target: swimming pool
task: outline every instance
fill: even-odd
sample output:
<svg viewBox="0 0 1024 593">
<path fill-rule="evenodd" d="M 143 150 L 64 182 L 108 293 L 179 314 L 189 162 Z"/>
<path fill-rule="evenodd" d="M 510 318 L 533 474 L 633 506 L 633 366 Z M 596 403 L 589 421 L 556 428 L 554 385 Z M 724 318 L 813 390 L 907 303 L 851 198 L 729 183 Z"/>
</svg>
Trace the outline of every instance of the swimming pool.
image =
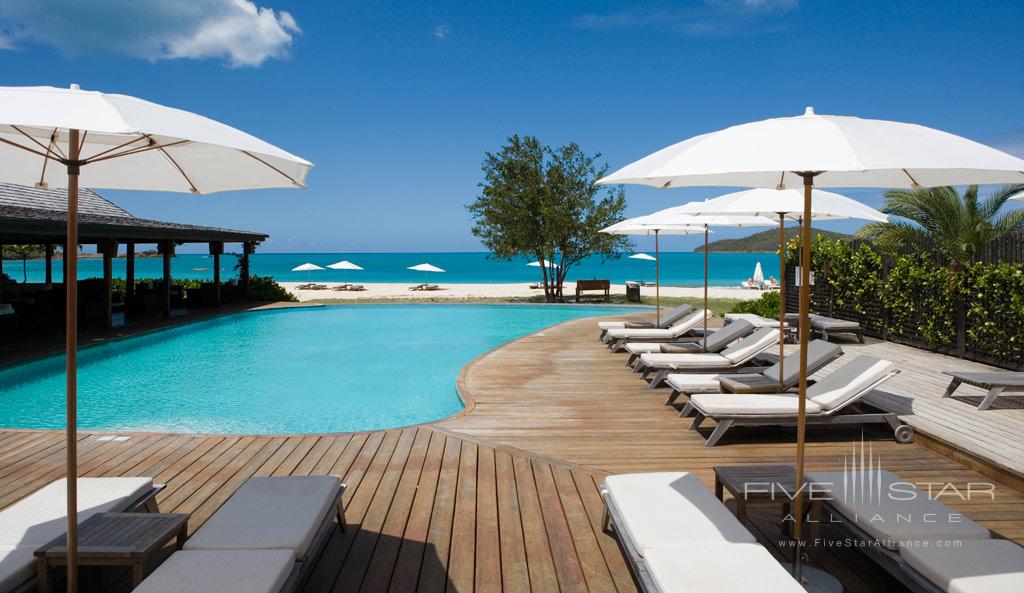
<svg viewBox="0 0 1024 593">
<path fill-rule="evenodd" d="M 335 306 L 286 309 L 235 314 L 82 349 L 79 355 L 79 428 L 99 430 L 134 430 L 238 434 L 342 432 L 383 429 L 437 420 L 459 412 L 463 407 L 455 391 L 456 375 L 467 362 L 494 347 L 558 322 L 588 316 L 636 311 L 626 308 L 526 305 L 402 305 Z M 60 429 L 64 424 L 64 359 L 61 354 L 0 370 L 0 427 Z"/>
</svg>

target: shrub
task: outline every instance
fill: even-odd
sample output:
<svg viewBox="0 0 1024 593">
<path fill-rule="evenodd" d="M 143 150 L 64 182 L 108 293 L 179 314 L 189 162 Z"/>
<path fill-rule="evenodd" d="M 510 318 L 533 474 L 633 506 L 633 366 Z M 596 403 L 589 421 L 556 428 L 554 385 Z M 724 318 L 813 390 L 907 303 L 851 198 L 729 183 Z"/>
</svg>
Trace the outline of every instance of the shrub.
<svg viewBox="0 0 1024 593">
<path fill-rule="evenodd" d="M 297 298 L 286 290 L 272 278 L 254 275 L 250 277 L 249 284 L 249 299 L 256 301 L 260 301 L 277 302 L 281 301 L 292 302 L 297 302 Z"/>
<path fill-rule="evenodd" d="M 762 316 L 768 318 L 778 318 L 779 314 L 780 300 L 780 294 L 776 291 L 763 292 L 759 299 L 744 301 L 735 305 L 730 312 L 733 313 L 750 313 Z"/>
</svg>

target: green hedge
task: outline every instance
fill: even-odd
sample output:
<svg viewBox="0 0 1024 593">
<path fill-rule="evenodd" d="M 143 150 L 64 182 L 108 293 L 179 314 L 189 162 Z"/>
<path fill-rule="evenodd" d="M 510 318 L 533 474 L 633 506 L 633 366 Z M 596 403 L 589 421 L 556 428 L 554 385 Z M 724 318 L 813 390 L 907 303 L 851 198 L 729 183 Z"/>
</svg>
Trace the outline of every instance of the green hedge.
<svg viewBox="0 0 1024 593">
<path fill-rule="evenodd" d="M 1024 361 L 1024 265 L 1004 262 L 993 264 L 976 263 L 965 267 L 950 266 L 935 262 L 931 254 L 923 253 L 884 258 L 867 243 L 853 244 L 819 238 L 813 243 L 811 268 L 815 273 L 815 294 L 818 305 L 831 299 L 831 308 L 852 311 L 866 319 L 880 310 L 889 334 L 923 340 L 925 346 L 946 349 L 956 346 L 959 328 L 958 317 L 963 310 L 963 327 L 968 351 L 996 360 Z M 799 240 L 793 240 L 786 246 L 787 263 L 798 264 Z"/>
<path fill-rule="evenodd" d="M 269 301 L 276 302 L 280 301 L 297 302 L 298 299 L 278 284 L 272 277 L 250 276 L 249 285 L 249 299 L 256 301 Z"/>
<path fill-rule="evenodd" d="M 780 295 L 778 291 L 771 291 L 769 292 L 764 292 L 759 299 L 744 301 L 737 304 L 731 309 L 730 313 L 749 313 L 758 315 L 768 318 L 778 318 L 779 314 L 780 300 Z"/>
</svg>

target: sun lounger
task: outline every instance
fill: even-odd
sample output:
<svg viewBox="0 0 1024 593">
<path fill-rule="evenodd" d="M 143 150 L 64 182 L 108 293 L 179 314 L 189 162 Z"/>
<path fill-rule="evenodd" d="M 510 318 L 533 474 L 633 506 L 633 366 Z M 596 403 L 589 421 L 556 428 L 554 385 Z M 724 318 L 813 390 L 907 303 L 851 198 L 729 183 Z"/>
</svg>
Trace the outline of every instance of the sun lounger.
<svg viewBox="0 0 1024 593">
<path fill-rule="evenodd" d="M 650 380 L 650 388 L 660 387 L 669 373 L 677 372 L 738 372 L 753 361 L 761 353 L 778 344 L 779 334 L 778 329 L 762 328 L 730 345 L 719 353 L 707 353 L 675 354 L 653 353 L 642 354 L 636 366 L 642 366 L 639 372 L 646 378 L 652 371 L 654 375 Z"/>
<path fill-rule="evenodd" d="M 36 572 L 34 550 L 66 532 L 66 479 L 59 479 L 39 489 L 0 512 L 0 592 L 33 590 Z M 157 510 L 154 498 L 163 486 L 154 485 L 150 477 L 130 477 L 78 478 L 78 518 L 79 524 L 97 513 L 110 512 Z"/>
<path fill-rule="evenodd" d="M 671 373 L 666 376 L 665 382 L 673 391 L 666 401 L 666 405 L 672 405 L 680 395 L 688 396 L 698 393 L 776 393 L 795 387 L 799 380 L 799 349 L 785 357 L 781 365 L 777 363 L 761 372 L 724 374 L 718 373 Z M 844 353 L 838 345 L 821 340 L 814 340 L 808 344 L 808 376 L 823 368 Z M 784 374 L 780 385 L 780 367 Z"/>
<path fill-rule="evenodd" d="M 348 290 L 351 291 L 365 291 L 366 289 L 364 285 L 363 285 L 354 284 L 349 286 Z"/>
<path fill-rule="evenodd" d="M 676 340 L 689 334 L 703 323 L 704 319 L 713 316 L 710 311 L 700 309 L 681 319 L 667 329 L 653 328 L 641 328 L 637 329 L 623 328 L 608 329 L 603 338 L 604 343 L 614 352 L 620 352 L 628 342 L 666 342 Z"/>
<path fill-rule="evenodd" d="M 338 291 L 346 291 L 350 290 L 352 285 L 345 283 L 347 284 L 340 284 L 335 286 L 331 288 L 331 290 Z"/>
<path fill-rule="evenodd" d="M 627 328 L 631 329 L 652 328 L 658 328 L 665 329 L 670 327 L 675 323 L 684 317 L 694 312 L 695 308 L 691 305 L 687 304 L 682 304 L 661 316 L 660 323 L 650 322 L 605 321 L 598 322 L 598 327 L 603 338 L 608 329 L 618 329 Z"/>
<path fill-rule="evenodd" d="M 670 343 L 653 344 L 649 343 L 626 343 L 625 350 L 630 355 L 626 365 L 633 367 L 638 372 L 643 372 L 644 364 L 639 360 L 644 353 L 659 354 L 670 354 L 681 355 L 705 352 L 716 353 L 723 351 L 731 344 L 755 331 L 754 326 L 744 321 L 740 321 L 728 325 L 695 341 L 674 344 Z"/>
<path fill-rule="evenodd" d="M 297 476 L 293 477 L 254 477 L 245 482 L 186 543 L 183 550 L 175 553 L 134 591 L 145 593 L 284 593 L 300 590 L 323 551 L 334 529 L 346 530 L 341 500 L 345 487 L 337 476 Z"/>
<path fill-rule="evenodd" d="M 943 504 L 893 473 L 885 470 L 837 472 L 812 472 L 807 474 L 819 512 L 829 513 L 828 524 L 843 527 L 861 544 L 856 547 L 912 590 L 933 593 L 1008 593 L 1024 590 L 1024 549 L 1013 542 L 993 539 L 987 529 Z"/>
<path fill-rule="evenodd" d="M 842 425 L 884 423 L 892 427 L 897 442 L 909 442 L 914 437 L 910 426 L 902 425 L 895 413 L 859 411 L 855 404 L 876 387 L 898 373 L 892 362 L 867 356 L 859 356 L 809 387 L 807 391 L 806 416 L 808 425 Z M 696 431 L 707 417 L 715 420 L 717 425 L 705 444 L 713 447 L 730 428 L 738 426 L 786 426 L 796 424 L 799 394 L 789 392 L 778 394 L 694 394 L 681 412 L 683 416 L 696 415 L 689 429 Z"/>
<path fill-rule="evenodd" d="M 855 335 L 860 343 L 864 343 L 863 330 L 859 323 L 854 321 L 838 319 L 815 314 L 809 316 L 811 331 L 820 334 L 822 338 L 828 341 L 830 334 L 847 333 L 851 333 Z M 785 320 L 792 325 L 798 326 L 799 322 L 799 315 L 794 313 L 786 313 Z"/>
<path fill-rule="evenodd" d="M 710 491 L 696 475 L 683 472 L 614 475 L 606 477 L 601 493 L 605 506 L 603 525 L 606 530 L 611 526 L 643 589 L 648 593 L 659 593 L 715 590 L 722 593 L 758 591 L 765 592 L 796 593 L 802 590 L 741 523 Z M 744 572 L 756 580 L 723 576 L 729 572 Z M 736 558 L 743 558 L 743 571 L 729 570 L 724 567 L 736 567 Z M 710 566 L 723 566 L 723 571 L 704 570 Z"/>
</svg>

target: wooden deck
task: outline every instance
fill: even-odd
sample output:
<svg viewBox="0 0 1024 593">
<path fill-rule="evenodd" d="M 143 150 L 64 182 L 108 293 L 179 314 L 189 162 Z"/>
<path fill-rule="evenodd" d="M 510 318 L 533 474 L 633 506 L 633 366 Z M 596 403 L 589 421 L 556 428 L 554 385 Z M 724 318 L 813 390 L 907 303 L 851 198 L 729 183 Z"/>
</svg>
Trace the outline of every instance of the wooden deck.
<svg viewBox="0 0 1024 593">
<path fill-rule="evenodd" d="M 80 471 L 87 476 L 148 475 L 168 485 L 158 498 L 162 511 L 191 513 L 190 530 L 194 532 L 250 475 L 338 474 L 348 485 L 344 500 L 351 530 L 333 537 L 305 593 L 444 591 L 604 591 L 631 592 L 637 590 L 614 539 L 600 530 L 601 504 L 597 488 L 605 473 L 660 470 L 695 471 L 711 486 L 714 465 L 792 463 L 794 450 L 792 430 L 737 430 L 712 449 L 663 403 L 664 390 L 650 390 L 597 340 L 592 319 L 553 327 L 500 348 L 470 363 L 459 378 L 459 388 L 472 403 L 465 413 L 434 424 L 380 432 L 323 435 L 221 436 L 127 433 L 128 441 L 100 440 L 102 433 L 80 434 Z M 0 509 L 63 474 L 63 434 L 56 431 L 0 431 Z M 918 483 L 950 481 L 963 491 L 968 483 L 991 481 L 968 467 L 920 444 L 897 445 L 886 430 L 871 430 L 863 435 L 884 467 Z M 997 483 L 995 499 L 941 499 L 1001 535 L 1024 543 L 1024 496 L 1008 484 Z M 899 590 L 894 583 L 853 552 L 824 553 L 819 564 L 842 579 L 849 592 Z M 812 469 L 838 468 L 860 441 L 860 431 L 813 432 L 807 462 Z M 781 559 L 777 511 L 752 510 L 751 525 L 761 541 Z M 969 413 L 969 403 L 946 400 L 938 402 Z M 1008 397 L 989 413 L 1014 409 Z"/>
</svg>

